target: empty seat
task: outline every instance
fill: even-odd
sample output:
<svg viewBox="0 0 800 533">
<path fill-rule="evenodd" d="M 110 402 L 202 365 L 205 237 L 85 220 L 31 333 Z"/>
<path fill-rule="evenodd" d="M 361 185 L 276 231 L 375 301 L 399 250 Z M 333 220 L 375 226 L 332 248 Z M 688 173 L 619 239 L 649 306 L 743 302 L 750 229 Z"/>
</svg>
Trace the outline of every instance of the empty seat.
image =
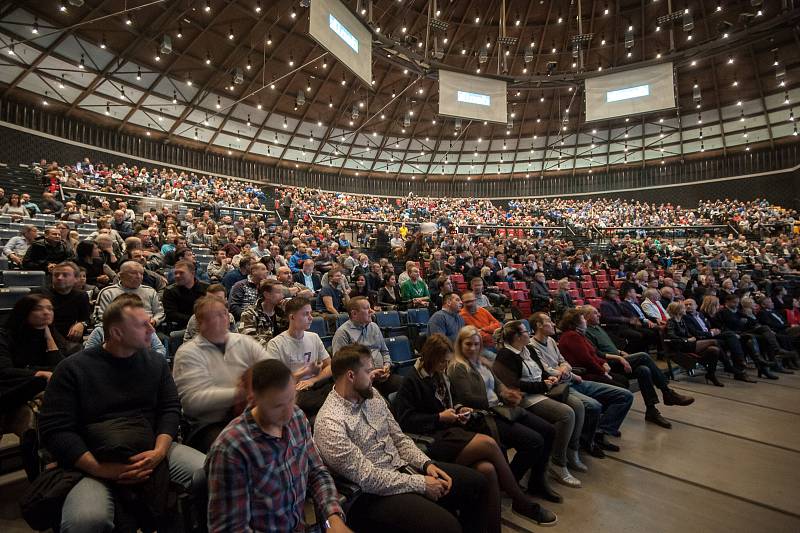
<svg viewBox="0 0 800 533">
<path fill-rule="evenodd" d="M 5 288 L 0 288 L 0 311 L 8 311 L 12 309 L 17 302 L 26 295 L 30 293 L 31 289 L 27 287 L 9 287 Z"/>
<path fill-rule="evenodd" d="M 2 275 L 3 283 L 5 287 L 26 287 L 37 288 L 45 286 L 46 277 L 45 273 L 40 271 L 23 271 L 3 270 Z"/>
<path fill-rule="evenodd" d="M 515 281 L 514 283 L 513 281 L 513 286 L 514 290 L 521 290 L 525 291 L 528 290 L 528 286 L 527 286 L 526 282 L 519 281 Z"/>
<path fill-rule="evenodd" d="M 386 343 L 389 351 L 390 357 L 394 365 L 398 367 L 403 367 L 412 365 L 416 359 L 412 351 L 409 340 L 406 336 L 402 335 L 401 336 L 391 337 L 386 339 Z"/>
<path fill-rule="evenodd" d="M 328 330 L 327 326 L 326 321 L 323 317 L 313 317 L 312 322 L 309 328 L 309 331 L 313 332 L 323 338 L 328 336 Z"/>
<path fill-rule="evenodd" d="M 554 279 L 549 279 L 551 280 L 547 280 L 547 285 L 549 290 L 558 290 L 558 281 Z"/>
<path fill-rule="evenodd" d="M 375 314 L 375 321 L 382 331 L 385 336 L 393 336 L 393 334 L 405 331 L 406 327 L 402 324 L 399 312 L 395 311 L 382 311 Z"/>
</svg>

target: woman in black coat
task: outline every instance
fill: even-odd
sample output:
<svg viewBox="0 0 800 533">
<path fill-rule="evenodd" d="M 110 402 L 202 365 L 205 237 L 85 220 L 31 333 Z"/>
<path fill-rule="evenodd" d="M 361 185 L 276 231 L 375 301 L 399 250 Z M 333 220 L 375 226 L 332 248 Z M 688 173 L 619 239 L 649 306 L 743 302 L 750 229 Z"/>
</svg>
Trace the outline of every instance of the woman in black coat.
<svg viewBox="0 0 800 533">
<path fill-rule="evenodd" d="M 383 310 L 394 310 L 399 308 L 402 303 L 402 298 L 396 279 L 397 279 L 395 274 L 391 272 L 387 272 L 384 276 L 384 286 L 379 290 L 377 298 L 377 305 Z"/>
<path fill-rule="evenodd" d="M 12 432 L 20 437 L 23 464 L 30 480 L 38 473 L 35 452 L 36 436 L 33 411 L 29 405 L 45 388 L 55 366 L 63 359 L 58 340 L 66 342 L 52 326 L 53 318 L 53 306 L 49 299 L 40 294 L 28 294 L 16 303 L 4 329 L 0 331 L 0 419 L 3 433 Z"/>
<path fill-rule="evenodd" d="M 706 368 L 705 380 L 719 387 L 725 386 L 715 377 L 716 368 L 721 352 L 715 339 L 699 339 L 691 334 L 684 320 L 686 313 L 686 308 L 684 304 L 679 302 L 672 302 L 667 308 L 667 313 L 670 317 L 667 323 L 667 330 L 666 335 L 669 340 L 676 344 L 679 352 L 696 354 L 699 358 L 699 362 Z"/>
<path fill-rule="evenodd" d="M 433 442 L 428 447 L 427 453 L 432 459 L 471 466 L 487 478 L 489 489 L 489 522 L 487 531 L 500 533 L 500 487 L 513 499 L 512 507 L 515 511 L 535 520 L 540 519 L 541 508 L 531 497 L 522 491 L 497 442 L 490 436 L 465 429 L 467 425 L 479 430 L 481 425 L 474 417 L 476 415 L 471 408 L 453 403 L 448 377 L 445 372 L 454 355 L 452 345 L 444 335 L 434 334 L 426 339 L 413 372 L 406 378 L 394 401 L 394 409 L 398 423 L 404 431 L 433 437 Z"/>
</svg>

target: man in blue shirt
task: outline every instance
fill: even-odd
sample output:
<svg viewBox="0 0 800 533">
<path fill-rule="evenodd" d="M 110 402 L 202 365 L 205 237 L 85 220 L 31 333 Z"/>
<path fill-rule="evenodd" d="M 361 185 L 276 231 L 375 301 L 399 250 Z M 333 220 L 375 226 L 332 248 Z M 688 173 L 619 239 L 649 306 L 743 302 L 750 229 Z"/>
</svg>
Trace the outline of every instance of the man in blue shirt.
<svg viewBox="0 0 800 533">
<path fill-rule="evenodd" d="M 288 265 L 294 274 L 300 271 L 302 263 L 307 259 L 310 259 L 310 257 L 307 253 L 307 247 L 305 243 L 299 244 L 296 252 L 290 257 Z"/>
<path fill-rule="evenodd" d="M 455 343 L 459 332 L 465 325 L 464 319 L 460 316 L 460 311 L 462 307 L 462 302 L 460 296 L 455 293 L 449 293 L 444 296 L 442 304 L 442 309 L 432 315 L 428 324 L 429 334 L 439 333 L 447 337 L 451 342 Z"/>
</svg>

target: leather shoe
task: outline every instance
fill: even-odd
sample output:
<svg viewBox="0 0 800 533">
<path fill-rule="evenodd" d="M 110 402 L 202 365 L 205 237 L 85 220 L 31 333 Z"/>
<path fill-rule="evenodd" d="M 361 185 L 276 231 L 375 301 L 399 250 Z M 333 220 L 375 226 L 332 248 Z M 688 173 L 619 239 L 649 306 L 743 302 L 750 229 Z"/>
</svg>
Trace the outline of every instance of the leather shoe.
<svg viewBox="0 0 800 533">
<path fill-rule="evenodd" d="M 608 441 L 607 440 L 604 434 L 597 434 L 595 437 L 595 443 L 598 447 L 604 451 L 609 451 L 616 452 L 620 451 L 620 447 Z"/>
<path fill-rule="evenodd" d="M 692 397 L 685 395 L 680 394 L 669 388 L 665 388 L 662 392 L 663 399 L 665 405 L 669 406 L 673 405 L 682 406 L 687 406 L 691 404 L 695 401 Z"/>
<path fill-rule="evenodd" d="M 755 380 L 751 378 L 744 372 L 739 372 L 741 373 L 736 373 L 734 376 L 734 380 L 749 383 L 757 383 L 757 380 Z"/>
<path fill-rule="evenodd" d="M 589 445 L 583 447 L 583 450 L 590 455 L 596 458 L 600 458 L 601 459 L 606 457 L 606 455 L 602 449 L 594 442 Z"/>
<path fill-rule="evenodd" d="M 563 503 L 563 497 L 558 493 L 552 489 L 546 479 L 539 483 L 539 486 L 533 487 L 532 490 L 529 486 L 529 494 L 533 495 L 548 501 L 555 503 Z"/>
<path fill-rule="evenodd" d="M 648 409 L 645 416 L 645 420 L 653 423 L 666 429 L 671 429 L 672 427 L 671 423 L 666 419 L 662 416 L 658 409 L 653 407 Z"/>
</svg>

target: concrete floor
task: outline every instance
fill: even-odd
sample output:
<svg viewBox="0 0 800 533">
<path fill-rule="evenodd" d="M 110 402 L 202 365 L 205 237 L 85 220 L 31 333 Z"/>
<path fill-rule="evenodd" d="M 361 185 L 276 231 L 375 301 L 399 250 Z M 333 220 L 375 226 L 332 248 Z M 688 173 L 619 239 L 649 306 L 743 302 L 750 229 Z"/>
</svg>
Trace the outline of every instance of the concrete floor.
<svg viewBox="0 0 800 533">
<path fill-rule="evenodd" d="M 795 533 L 800 532 L 800 501 L 798 497 L 800 464 L 800 376 L 782 376 L 778 382 L 759 380 L 759 384 L 744 384 L 723 377 L 724 389 L 707 385 L 699 378 L 682 378 L 672 386 L 697 399 L 690 407 L 660 407 L 661 411 L 673 424 L 673 430 L 665 430 L 643 421 L 644 406 L 639 395 L 622 428 L 623 436 L 617 441 L 623 450 L 602 460 L 585 458 L 591 472 L 581 475 L 583 489 L 571 489 L 554 484 L 565 498 L 564 504 L 547 504 L 559 517 L 559 523 L 548 531 L 576 531 L 600 533 L 715 533 Z M 31 531 L 19 517 L 16 499 L 27 484 L 19 473 L 0 477 L 0 532 L 15 533 Z M 507 509 L 504 513 L 504 532 L 539 531 L 545 529 L 513 514 Z"/>
</svg>

